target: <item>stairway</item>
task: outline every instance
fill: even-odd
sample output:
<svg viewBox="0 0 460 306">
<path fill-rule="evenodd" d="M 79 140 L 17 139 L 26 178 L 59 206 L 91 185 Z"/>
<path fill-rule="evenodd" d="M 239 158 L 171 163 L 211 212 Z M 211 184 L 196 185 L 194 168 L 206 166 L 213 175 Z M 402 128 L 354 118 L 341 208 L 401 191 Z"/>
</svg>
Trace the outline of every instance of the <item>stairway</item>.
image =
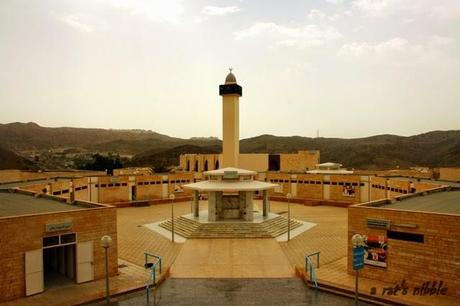
<svg viewBox="0 0 460 306">
<path fill-rule="evenodd" d="M 180 216 L 175 218 L 174 226 L 175 228 L 175 233 L 186 238 L 192 239 L 209 238 L 274 238 L 287 232 L 288 228 L 287 222 L 287 218 L 283 216 L 278 216 L 269 220 L 264 221 L 260 223 L 242 222 L 224 222 L 202 223 Z M 171 232 L 171 220 L 166 220 L 158 225 Z M 302 225 L 302 223 L 294 219 L 291 219 L 290 226 L 292 230 Z"/>
<path fill-rule="evenodd" d="M 268 233 L 273 237 L 277 237 L 285 233 L 287 233 L 288 229 L 287 218 L 283 216 L 278 216 L 278 217 L 262 222 L 261 224 Z M 290 227 L 291 231 L 301 226 L 303 224 L 295 219 L 291 219 L 290 222 Z"/>
<path fill-rule="evenodd" d="M 179 216 L 174 219 L 175 220 L 174 224 L 175 232 L 176 233 L 181 236 L 186 238 L 190 238 L 190 237 L 194 232 L 198 230 L 201 225 L 202 224 L 198 222 L 184 217 L 183 216 Z M 173 230 L 172 229 L 172 227 L 171 220 L 169 219 L 159 224 L 159 226 L 169 231 Z"/>
</svg>

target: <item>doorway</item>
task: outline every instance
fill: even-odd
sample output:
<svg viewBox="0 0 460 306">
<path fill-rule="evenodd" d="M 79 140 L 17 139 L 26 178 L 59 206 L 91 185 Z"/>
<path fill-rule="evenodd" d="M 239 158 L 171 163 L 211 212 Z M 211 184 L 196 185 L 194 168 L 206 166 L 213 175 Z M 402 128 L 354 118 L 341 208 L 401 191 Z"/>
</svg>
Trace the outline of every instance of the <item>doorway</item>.
<svg viewBox="0 0 460 306">
<path fill-rule="evenodd" d="M 280 155 L 269 155 L 269 161 L 268 170 L 271 171 L 280 171 Z"/>
<path fill-rule="evenodd" d="M 137 199 L 137 197 L 136 186 L 131 186 L 131 199 L 132 201 L 136 201 Z"/>
<path fill-rule="evenodd" d="M 43 261 L 44 283 L 45 290 L 54 287 L 60 287 L 75 283 L 76 275 L 76 263 L 75 244 L 71 244 L 69 245 L 52 247 L 43 249 Z"/>
</svg>

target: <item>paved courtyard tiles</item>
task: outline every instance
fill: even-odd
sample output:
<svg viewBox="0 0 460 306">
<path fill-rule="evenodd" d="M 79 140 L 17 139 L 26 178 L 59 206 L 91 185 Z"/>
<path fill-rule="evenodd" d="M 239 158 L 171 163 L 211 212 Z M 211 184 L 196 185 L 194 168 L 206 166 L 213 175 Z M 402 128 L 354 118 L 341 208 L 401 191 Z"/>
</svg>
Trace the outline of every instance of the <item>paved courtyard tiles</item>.
<svg viewBox="0 0 460 306">
<path fill-rule="evenodd" d="M 123 259 L 141 266 L 144 266 L 144 252 L 150 252 L 163 257 L 165 267 L 169 266 L 173 263 L 181 248 L 182 244 L 177 243 L 173 244 L 170 240 L 144 226 L 147 224 L 167 219 L 171 217 L 171 206 L 168 204 L 161 204 L 148 207 L 128 208 L 120 208 L 117 210 L 118 240 L 118 256 Z M 190 202 L 183 202 L 181 203 L 175 203 L 175 215 L 180 215 L 190 213 Z"/>
<path fill-rule="evenodd" d="M 302 305 L 349 306 L 354 305 L 354 301 L 351 299 L 313 290 L 306 287 L 301 280 L 296 278 L 280 279 L 192 279 L 169 278 L 161 285 L 156 293 L 156 305 L 161 306 L 167 306 L 198 305 L 202 306 L 259 305 L 283 305 L 298 306 Z M 119 298 L 119 306 L 133 306 L 146 304 L 146 297 L 144 292 L 137 292 Z M 365 303 L 360 303 L 361 306 L 365 306 L 370 305 Z"/>
<path fill-rule="evenodd" d="M 275 239 L 190 239 L 186 241 L 171 270 L 171 277 L 178 278 L 273 278 L 294 277 L 294 271 L 292 267 L 281 249 L 279 244 Z"/>
<path fill-rule="evenodd" d="M 313 207 L 296 204 L 291 204 L 291 216 L 299 220 L 316 224 L 317 225 L 295 237 L 289 243 L 283 242 L 280 245 L 292 266 L 304 266 L 304 255 L 320 251 L 320 266 L 341 258 L 347 255 L 347 244 L 348 218 L 347 209 L 338 207 L 320 206 Z M 271 202 L 271 212 L 278 213 L 287 211 L 287 203 Z"/>
<path fill-rule="evenodd" d="M 172 269 L 172 278 L 167 280 L 161 292 L 165 298 L 180 288 L 189 277 L 194 277 L 192 284 L 197 288 L 196 297 L 199 305 L 280 305 L 270 301 L 283 294 L 282 290 L 276 291 L 265 282 L 282 277 L 293 289 L 303 302 L 292 301 L 291 305 L 350 305 L 349 300 L 331 295 L 331 299 L 322 299 L 328 294 L 320 294 L 316 302 L 311 302 L 314 297 L 309 294 L 302 296 L 306 288 L 299 280 L 293 277 L 294 266 L 303 267 L 305 254 L 321 251 L 320 269 L 317 271 L 320 282 L 350 289 L 354 287 L 354 276 L 346 274 L 347 226 L 347 209 L 327 206 L 312 207 L 295 204 L 291 205 L 291 217 L 318 225 L 294 238 L 288 243 L 278 243 L 273 239 L 237 239 L 189 240 L 185 244 L 171 243 L 169 239 L 143 226 L 170 218 L 171 206 L 168 204 L 147 207 L 131 208 L 121 208 L 117 209 L 118 239 L 118 254 L 121 261 L 128 266 L 119 269 L 120 275 L 111 279 L 113 293 L 125 291 L 144 285 L 148 275 L 143 267 L 144 261 L 143 252 L 148 251 L 163 257 L 165 267 L 175 264 Z M 0 306 L 25 305 L 69 305 L 103 296 L 104 292 L 104 279 L 89 283 L 49 289 L 45 293 L 2 304 Z M 428 298 L 406 297 L 406 303 L 413 305 L 460 305 L 459 299 L 448 297 L 434 299 Z M 363 292 L 369 293 L 371 287 L 383 288 L 392 284 L 361 278 L 360 287 Z M 190 202 L 174 203 L 176 216 L 190 213 Z M 287 203 L 271 202 L 271 212 L 282 213 L 287 211 Z M 180 301 L 163 298 L 163 305 L 197 305 L 186 299 L 184 294 L 180 304 L 170 301 Z M 207 277 L 210 282 L 216 281 L 226 285 L 210 287 L 206 281 L 196 277 Z M 262 304 L 251 298 L 259 296 L 266 297 L 266 303 Z M 251 278 L 255 281 L 240 287 L 243 278 Z M 266 286 L 273 290 L 262 291 L 254 289 L 259 286 Z M 212 301 L 222 301 L 222 303 L 207 303 L 209 295 Z M 237 283 L 230 282 L 221 278 L 233 278 Z M 206 203 L 200 202 L 200 209 L 206 209 Z M 137 304 L 119 304 L 123 305 L 139 305 Z M 208 287 L 209 291 L 203 290 Z M 265 278 L 261 280 L 256 277 Z"/>
</svg>

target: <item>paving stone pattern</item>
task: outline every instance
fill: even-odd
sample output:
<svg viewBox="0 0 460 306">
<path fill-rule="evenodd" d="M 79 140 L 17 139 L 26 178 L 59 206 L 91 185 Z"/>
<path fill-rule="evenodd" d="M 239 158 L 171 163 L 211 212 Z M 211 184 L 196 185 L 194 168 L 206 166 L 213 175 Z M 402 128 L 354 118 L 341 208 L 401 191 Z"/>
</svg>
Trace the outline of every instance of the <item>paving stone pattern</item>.
<svg viewBox="0 0 460 306">
<path fill-rule="evenodd" d="M 201 305 L 206 306 L 229 305 L 288 305 L 292 306 L 303 305 L 316 305 L 341 306 L 354 305 L 354 301 L 351 299 L 309 289 L 305 285 L 301 280 L 296 278 L 280 279 L 176 279 L 172 278 L 166 280 L 159 288 L 156 294 L 156 305 L 160 306 L 185 305 Z M 119 305 L 123 306 L 146 305 L 146 299 L 145 292 L 139 292 L 119 298 Z M 365 306 L 370 305 L 365 303 L 360 302 L 360 305 Z"/>
</svg>

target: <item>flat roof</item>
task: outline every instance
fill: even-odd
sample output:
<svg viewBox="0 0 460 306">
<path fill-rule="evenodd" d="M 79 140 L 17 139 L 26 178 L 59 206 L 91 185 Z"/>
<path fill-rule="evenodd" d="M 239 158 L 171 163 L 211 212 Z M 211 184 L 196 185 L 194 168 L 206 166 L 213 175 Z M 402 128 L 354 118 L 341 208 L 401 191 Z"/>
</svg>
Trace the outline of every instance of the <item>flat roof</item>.
<svg viewBox="0 0 460 306">
<path fill-rule="evenodd" d="M 0 192 L 0 217 L 6 217 L 13 216 L 34 214 L 52 212 L 71 211 L 84 209 L 84 207 L 73 205 L 43 197 L 34 197 L 34 196 L 17 193 L 4 192 Z"/>
<path fill-rule="evenodd" d="M 238 174 L 238 176 L 245 175 L 257 175 L 257 172 L 255 171 L 237 168 L 231 167 L 225 167 L 227 168 L 222 168 L 214 170 L 204 172 L 203 174 L 206 176 L 210 176 L 208 175 L 215 176 L 223 176 L 227 173 L 225 172 L 234 172 Z"/>
<path fill-rule="evenodd" d="M 451 186 L 456 187 L 460 187 L 460 183 L 453 182 L 449 181 L 439 180 L 435 180 L 420 178 L 413 177 L 393 176 L 389 175 L 391 176 L 383 176 L 390 179 L 395 179 L 405 181 L 419 182 L 428 183 L 434 184 Z"/>
<path fill-rule="evenodd" d="M 273 189 L 279 185 L 253 180 L 241 181 L 237 180 L 233 181 L 228 180 L 222 181 L 212 180 L 214 181 L 204 181 L 183 185 L 184 188 L 193 190 L 204 191 L 251 191 L 264 190 Z"/>
<path fill-rule="evenodd" d="M 403 199 L 399 201 L 381 206 L 381 207 L 386 208 L 406 210 L 415 211 L 421 211 L 441 213 L 456 214 L 460 214 L 460 191 L 441 191 L 422 196 L 414 196 L 409 198 Z"/>
<path fill-rule="evenodd" d="M 59 181 L 59 182 L 66 181 L 71 181 L 68 179 L 64 178 L 60 178 L 58 179 L 43 179 L 26 181 L 20 182 L 4 183 L 0 183 L 0 189 L 7 189 L 17 187 L 23 187 L 33 185 L 48 183 L 56 182 Z"/>
</svg>

